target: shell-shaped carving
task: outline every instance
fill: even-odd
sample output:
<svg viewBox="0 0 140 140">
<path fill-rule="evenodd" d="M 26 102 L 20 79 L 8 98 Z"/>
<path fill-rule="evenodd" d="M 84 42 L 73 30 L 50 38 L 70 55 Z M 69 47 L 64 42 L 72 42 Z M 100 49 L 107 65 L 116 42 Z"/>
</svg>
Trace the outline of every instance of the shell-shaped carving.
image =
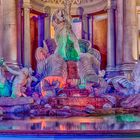
<svg viewBox="0 0 140 140">
<path fill-rule="evenodd" d="M 36 50 L 35 57 L 37 61 L 38 62 L 46 59 L 48 54 L 48 52 L 46 48 L 38 47 Z"/>
</svg>

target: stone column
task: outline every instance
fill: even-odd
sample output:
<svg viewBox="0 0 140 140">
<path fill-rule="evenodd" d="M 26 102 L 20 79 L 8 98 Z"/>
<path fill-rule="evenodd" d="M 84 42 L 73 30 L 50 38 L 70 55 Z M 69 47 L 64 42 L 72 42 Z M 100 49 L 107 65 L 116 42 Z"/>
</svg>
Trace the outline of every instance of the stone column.
<svg viewBox="0 0 140 140">
<path fill-rule="evenodd" d="M 136 12 L 136 0 L 123 0 L 124 4 L 124 31 L 123 29 L 124 34 L 122 35 L 124 35 L 123 40 L 124 38 L 123 47 L 124 47 L 123 50 L 123 64 L 125 69 L 126 67 L 129 69 L 133 68 L 134 59 L 134 55 L 136 60 L 137 54 L 137 29 Z"/>
<path fill-rule="evenodd" d="M 2 1 L 3 7 L 3 28 L 4 26 L 3 31 L 3 46 L 2 44 L 3 50 L 3 56 L 8 64 L 13 66 L 14 65 L 18 66 L 17 65 L 17 24 L 16 7 L 16 1 L 14 0 L 4 0 Z"/>
<path fill-rule="evenodd" d="M 44 15 L 40 15 L 39 17 L 38 15 L 38 45 L 39 47 L 43 47 L 44 33 L 45 32 L 44 27 Z"/>
<path fill-rule="evenodd" d="M 46 8 L 45 6 L 45 11 L 44 24 L 44 38 L 46 41 L 46 39 L 50 38 L 51 33 L 50 28 L 51 30 L 51 8 L 47 6 Z"/>
<path fill-rule="evenodd" d="M 17 53 L 18 60 L 18 64 L 21 65 L 22 65 L 22 22 L 21 24 L 22 20 L 21 21 L 22 17 L 22 3 L 23 5 L 22 0 L 18 0 L 17 3 L 17 36 L 18 34 L 17 39 L 17 49 L 18 55 Z"/>
<path fill-rule="evenodd" d="M 89 16 L 89 27 L 88 38 L 92 45 L 93 47 L 93 16 Z"/>
<path fill-rule="evenodd" d="M 30 34 L 30 6 L 31 8 L 30 4 L 30 0 L 24 0 L 23 2 L 23 6 L 24 10 L 23 8 L 24 14 L 24 66 L 31 66 L 31 41 L 30 37 L 31 39 Z"/>
<path fill-rule="evenodd" d="M 87 15 L 83 15 L 82 18 L 82 38 L 88 40 L 88 29 L 89 31 L 88 27 L 89 29 L 88 24 L 88 16 Z"/>
<path fill-rule="evenodd" d="M 0 0 L 0 58 L 4 57 L 3 56 L 3 2 L 4 1 Z"/>
<path fill-rule="evenodd" d="M 107 71 L 114 71 L 115 69 L 115 7 L 114 0 L 108 0 L 108 7 L 107 11 L 108 15 L 108 26 L 107 41 Z"/>
<path fill-rule="evenodd" d="M 116 22 L 117 20 L 117 29 L 116 40 L 117 38 L 116 47 L 116 65 L 118 69 L 119 70 L 123 62 L 123 0 L 117 0 L 117 12 L 116 10 L 117 17 Z"/>
<path fill-rule="evenodd" d="M 140 56 L 140 10 L 138 10 L 137 13 L 138 25 L 138 56 Z"/>
</svg>

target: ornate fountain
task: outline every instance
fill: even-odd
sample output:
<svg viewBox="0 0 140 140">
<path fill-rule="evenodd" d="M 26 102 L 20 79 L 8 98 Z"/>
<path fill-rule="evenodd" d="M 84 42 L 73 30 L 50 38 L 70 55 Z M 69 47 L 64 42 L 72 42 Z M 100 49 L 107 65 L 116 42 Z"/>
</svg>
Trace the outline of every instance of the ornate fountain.
<svg viewBox="0 0 140 140">
<path fill-rule="evenodd" d="M 32 69 L 24 67 L 17 71 L 9 67 L 3 59 L 1 59 L 0 64 L 0 105 L 4 113 L 10 112 L 19 113 L 26 113 L 38 115 L 64 115 L 68 116 L 75 115 L 82 115 L 93 114 L 110 113 L 110 111 L 115 111 L 111 108 L 116 107 L 123 107 L 125 108 L 129 106 L 129 102 L 131 102 L 131 108 L 139 106 L 139 104 L 136 100 L 139 96 L 140 87 L 139 80 L 139 69 L 140 63 L 138 63 L 134 69 L 133 74 L 133 80 L 129 81 L 125 76 L 117 76 L 110 79 L 105 79 L 105 71 L 100 71 L 101 58 L 100 53 L 95 49 L 91 47 L 91 43 L 87 40 L 79 39 L 78 40 L 72 28 L 71 21 L 71 0 L 64 0 L 64 9 L 59 9 L 54 12 L 52 16 L 52 24 L 55 30 L 55 40 L 48 43 L 48 41 L 44 41 L 44 47 L 38 47 L 35 54 L 37 62 L 37 66 L 36 75 L 33 75 Z M 7 71 L 12 74 L 12 78 L 8 81 L 5 71 Z M 123 103 L 121 99 L 125 99 Z M 136 101 L 135 104 L 132 100 Z"/>
</svg>

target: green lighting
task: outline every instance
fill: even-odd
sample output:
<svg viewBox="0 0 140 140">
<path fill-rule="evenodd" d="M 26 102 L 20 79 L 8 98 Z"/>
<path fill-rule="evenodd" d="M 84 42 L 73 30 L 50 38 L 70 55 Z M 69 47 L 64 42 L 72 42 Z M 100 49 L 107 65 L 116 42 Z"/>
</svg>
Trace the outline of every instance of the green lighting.
<svg viewBox="0 0 140 140">
<path fill-rule="evenodd" d="M 140 121 L 140 117 L 137 117 L 132 114 L 125 114 L 123 115 L 117 115 L 116 118 L 118 122 L 139 122 Z"/>
</svg>

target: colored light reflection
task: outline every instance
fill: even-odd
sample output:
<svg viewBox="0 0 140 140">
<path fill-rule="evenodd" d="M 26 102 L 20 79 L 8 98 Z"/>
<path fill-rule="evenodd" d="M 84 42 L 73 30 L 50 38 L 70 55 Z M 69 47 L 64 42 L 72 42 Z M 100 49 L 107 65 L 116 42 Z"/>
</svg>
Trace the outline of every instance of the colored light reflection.
<svg viewBox="0 0 140 140">
<path fill-rule="evenodd" d="M 59 117 L 44 117 L 24 118 L 26 119 L 20 118 L 16 119 L 12 118 L 8 120 L 4 118 L 0 121 L 0 130 L 41 130 L 54 131 L 55 133 L 56 129 L 58 131 L 80 131 L 85 130 L 89 131 L 94 130 L 132 130 L 140 130 L 140 117 L 139 115 L 127 114 L 128 115 L 124 115 L 100 116 L 82 117 L 71 117 L 67 118 Z"/>
</svg>

